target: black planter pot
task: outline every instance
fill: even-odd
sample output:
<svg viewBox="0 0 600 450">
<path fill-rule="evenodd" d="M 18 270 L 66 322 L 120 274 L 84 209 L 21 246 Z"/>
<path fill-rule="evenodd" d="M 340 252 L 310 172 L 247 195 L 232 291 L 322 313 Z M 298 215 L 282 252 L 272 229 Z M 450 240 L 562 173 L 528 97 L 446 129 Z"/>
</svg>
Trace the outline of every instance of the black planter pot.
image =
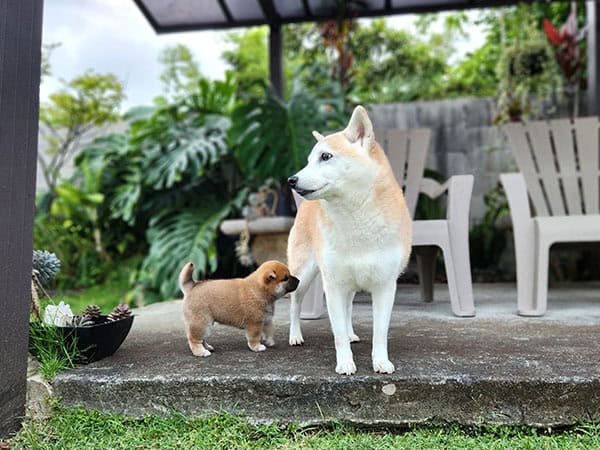
<svg viewBox="0 0 600 450">
<path fill-rule="evenodd" d="M 75 338 L 78 350 L 82 353 L 82 358 L 79 362 L 87 364 L 102 359 L 115 353 L 127 336 L 131 328 L 134 316 L 130 316 L 116 321 L 107 321 L 107 316 L 102 315 L 97 319 L 93 325 L 77 327 L 56 327 L 62 334 L 67 344 L 71 344 Z"/>
</svg>

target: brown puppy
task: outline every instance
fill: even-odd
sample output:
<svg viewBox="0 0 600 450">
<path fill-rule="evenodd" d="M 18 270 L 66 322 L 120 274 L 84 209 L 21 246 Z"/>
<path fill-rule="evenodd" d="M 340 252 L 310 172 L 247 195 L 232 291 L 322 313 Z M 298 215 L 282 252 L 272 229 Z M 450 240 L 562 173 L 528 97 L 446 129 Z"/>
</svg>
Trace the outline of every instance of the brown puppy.
<svg viewBox="0 0 600 450">
<path fill-rule="evenodd" d="M 189 347 L 195 356 L 208 357 L 213 349 L 206 341 L 215 320 L 220 323 L 245 329 L 249 348 L 256 352 L 267 350 L 265 345 L 261 344 L 261 336 L 268 347 L 274 345 L 272 319 L 275 301 L 287 293 L 293 291 L 297 288 L 299 280 L 291 275 L 286 265 L 277 261 L 267 261 L 246 278 L 197 282 L 193 280 L 193 263 L 189 262 L 184 266 L 179 276 L 180 287 L 184 294 L 183 312 Z"/>
</svg>

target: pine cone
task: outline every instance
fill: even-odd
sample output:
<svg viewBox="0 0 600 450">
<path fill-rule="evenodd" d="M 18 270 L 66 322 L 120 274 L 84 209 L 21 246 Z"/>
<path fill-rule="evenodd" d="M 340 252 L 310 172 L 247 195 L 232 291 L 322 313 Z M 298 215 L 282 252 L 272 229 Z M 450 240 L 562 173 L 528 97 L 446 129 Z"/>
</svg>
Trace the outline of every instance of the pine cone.
<svg viewBox="0 0 600 450">
<path fill-rule="evenodd" d="M 123 319 L 127 317 L 131 316 L 131 311 L 128 305 L 126 304 L 120 304 L 112 310 L 112 312 L 108 315 L 107 319 L 110 321 L 115 321 Z"/>
<path fill-rule="evenodd" d="M 61 265 L 59 260 L 54 253 L 46 251 L 34 250 L 33 253 L 33 259 L 32 261 L 34 277 L 43 287 L 47 288 L 52 280 L 56 277 Z"/>
<path fill-rule="evenodd" d="M 88 320 L 94 320 L 100 317 L 101 313 L 100 307 L 96 305 L 88 305 L 84 310 L 81 315 Z"/>
</svg>

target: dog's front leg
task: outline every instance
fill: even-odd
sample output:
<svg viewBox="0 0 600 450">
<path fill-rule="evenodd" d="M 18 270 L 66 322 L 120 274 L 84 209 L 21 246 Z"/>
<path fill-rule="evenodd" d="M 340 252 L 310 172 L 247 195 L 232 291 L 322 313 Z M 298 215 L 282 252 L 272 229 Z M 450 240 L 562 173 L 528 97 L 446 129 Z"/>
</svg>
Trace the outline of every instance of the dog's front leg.
<svg viewBox="0 0 600 450">
<path fill-rule="evenodd" d="M 272 305 L 271 310 L 267 314 L 263 322 L 262 338 L 264 342 L 267 347 L 271 347 L 275 345 L 274 336 L 274 326 L 273 321 L 274 309 L 274 305 Z"/>
<path fill-rule="evenodd" d="M 391 283 L 377 287 L 372 291 L 373 307 L 373 338 L 372 361 L 374 371 L 381 373 L 393 373 L 395 369 L 394 365 L 389 361 L 387 345 L 388 343 L 388 333 L 392 310 L 395 298 L 396 286 L 395 278 Z"/>
<path fill-rule="evenodd" d="M 304 297 L 315 277 L 318 272 L 318 268 L 313 259 L 305 262 L 301 269 L 297 271 L 300 282 L 296 290 L 291 293 L 290 312 L 290 323 L 289 346 L 302 345 L 304 341 L 301 330 L 301 322 L 300 318 L 302 303 Z"/>
<path fill-rule="evenodd" d="M 355 373 L 356 369 L 350 345 L 350 337 L 348 334 L 348 312 L 347 303 L 350 296 L 350 292 L 339 286 L 331 285 L 328 282 L 325 287 L 325 291 L 329 318 L 334 336 L 336 352 L 336 371 L 338 374 L 351 375 Z"/>
<path fill-rule="evenodd" d="M 304 343 L 304 341 L 301 330 L 300 314 L 301 310 L 302 302 L 302 296 L 295 292 L 291 293 L 290 312 L 290 326 L 289 341 L 289 345 L 300 345 Z"/>
<path fill-rule="evenodd" d="M 246 334 L 248 345 L 251 351 L 257 352 L 261 352 L 266 350 L 266 346 L 260 343 L 260 339 L 262 332 L 262 323 L 251 323 L 246 325 Z"/>
</svg>

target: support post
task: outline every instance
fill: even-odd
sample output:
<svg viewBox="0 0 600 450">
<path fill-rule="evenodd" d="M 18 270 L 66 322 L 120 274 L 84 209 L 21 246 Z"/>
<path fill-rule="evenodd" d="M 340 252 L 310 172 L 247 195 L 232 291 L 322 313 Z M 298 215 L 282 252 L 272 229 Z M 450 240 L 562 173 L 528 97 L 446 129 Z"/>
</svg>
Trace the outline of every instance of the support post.
<svg viewBox="0 0 600 450">
<path fill-rule="evenodd" d="M 600 14 L 596 1 L 588 1 L 586 3 L 586 14 L 588 30 L 587 31 L 587 67 L 588 79 L 586 109 L 586 115 L 600 115 L 599 95 L 600 75 L 600 41 Z"/>
<path fill-rule="evenodd" d="M 284 85 L 283 70 L 283 47 L 282 30 L 280 24 L 270 24 L 269 43 L 269 61 L 270 81 L 272 85 L 279 97 L 283 98 L 284 94 L 283 83 Z"/>
<path fill-rule="evenodd" d="M 9 0 L 0 2 L 0 268 L 0 362 L 0 437 L 5 437 L 19 428 L 25 405 L 28 344 L 28 327 L 31 293 L 32 246 L 37 148 L 42 20 L 43 0 Z"/>
</svg>

